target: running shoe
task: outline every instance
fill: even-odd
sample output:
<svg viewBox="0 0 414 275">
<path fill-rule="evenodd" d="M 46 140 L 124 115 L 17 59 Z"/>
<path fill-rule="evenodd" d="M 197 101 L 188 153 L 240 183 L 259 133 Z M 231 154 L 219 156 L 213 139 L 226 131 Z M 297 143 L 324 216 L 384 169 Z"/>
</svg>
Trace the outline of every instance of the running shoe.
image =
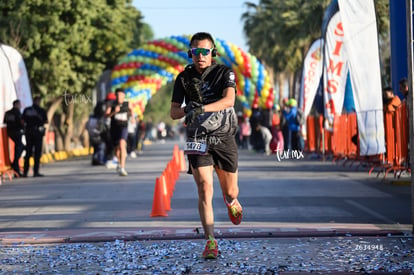
<svg viewBox="0 0 414 275">
<path fill-rule="evenodd" d="M 226 205 L 228 209 L 228 214 L 230 219 L 233 224 L 237 225 L 241 223 L 242 219 L 242 207 L 238 200 L 236 199 L 233 200 L 232 203 L 228 203 L 225 197 L 224 196 L 224 200 Z"/>
<path fill-rule="evenodd" d="M 127 176 L 128 175 L 127 171 L 123 168 L 120 168 L 119 173 L 120 176 Z"/>
<path fill-rule="evenodd" d="M 209 240 L 208 238 L 202 257 L 205 259 L 216 259 L 218 255 L 218 245 L 216 240 L 211 236 L 209 236 Z"/>
</svg>

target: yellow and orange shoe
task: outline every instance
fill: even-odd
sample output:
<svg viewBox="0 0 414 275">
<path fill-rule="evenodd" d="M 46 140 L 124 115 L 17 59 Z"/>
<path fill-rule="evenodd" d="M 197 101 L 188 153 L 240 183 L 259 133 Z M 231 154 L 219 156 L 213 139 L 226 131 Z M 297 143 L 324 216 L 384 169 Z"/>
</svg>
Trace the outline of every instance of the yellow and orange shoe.
<svg viewBox="0 0 414 275">
<path fill-rule="evenodd" d="M 237 225 L 241 223 L 243 214 L 242 211 L 242 207 L 238 200 L 236 199 L 235 199 L 230 203 L 229 204 L 224 196 L 224 200 L 226 205 L 228 209 L 228 214 L 230 219 L 233 224 Z"/>
<path fill-rule="evenodd" d="M 216 240 L 211 236 L 209 236 L 209 240 L 208 238 L 202 257 L 205 259 L 216 259 L 218 255 L 218 245 Z"/>
</svg>

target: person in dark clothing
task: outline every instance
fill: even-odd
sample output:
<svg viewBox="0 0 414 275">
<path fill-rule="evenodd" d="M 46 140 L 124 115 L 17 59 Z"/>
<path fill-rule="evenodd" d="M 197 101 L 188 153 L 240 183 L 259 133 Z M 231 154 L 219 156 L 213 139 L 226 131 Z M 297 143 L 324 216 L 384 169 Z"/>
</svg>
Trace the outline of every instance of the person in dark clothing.
<svg viewBox="0 0 414 275">
<path fill-rule="evenodd" d="M 282 110 L 280 120 L 280 126 L 282 133 L 284 142 L 284 146 L 283 150 L 286 151 L 289 149 L 290 145 L 290 140 L 289 135 L 290 137 L 289 130 L 288 122 L 286 119 L 285 114 L 290 112 L 290 109 L 287 103 L 288 102 L 288 98 L 284 98 L 282 102 Z"/>
<path fill-rule="evenodd" d="M 250 141 L 251 146 L 255 151 L 259 151 L 263 149 L 263 141 L 262 136 L 259 131 L 258 131 L 256 126 L 262 122 L 262 114 L 259 108 L 257 103 L 253 103 L 252 109 L 252 113 L 250 119 L 251 130 Z"/>
<path fill-rule="evenodd" d="M 87 128 L 91 145 L 93 146 L 94 152 L 92 156 L 92 165 L 104 165 L 106 161 L 106 140 L 109 130 L 105 123 L 105 119 L 104 115 L 106 108 L 104 102 L 98 102 L 94 109 L 93 114 L 89 118 L 87 124 Z"/>
<path fill-rule="evenodd" d="M 112 107 L 106 110 L 105 116 L 111 118 L 110 131 L 115 151 L 115 154 L 119 161 L 119 165 L 118 170 L 120 176 L 127 176 L 128 174 L 125 169 L 125 164 L 127 152 L 128 121 L 132 114 L 132 110 L 130 106 L 128 101 L 125 101 L 125 91 L 120 88 L 115 91 L 117 99 Z M 134 124 L 136 120 L 132 117 Z"/>
<path fill-rule="evenodd" d="M 237 118 L 234 108 L 236 93 L 236 85 L 234 72 L 224 65 L 216 64 L 213 59 L 217 52 L 213 37 L 208 33 L 201 32 L 193 35 L 189 45 L 188 56 L 192 58 L 193 64 L 189 64 L 177 77 L 174 85 L 170 113 L 172 119 L 180 119 L 184 117 L 187 130 L 187 138 L 185 150 L 190 164 L 190 169 L 196 183 L 198 191 L 198 202 L 200 219 L 203 226 L 205 237 L 207 241 L 202 257 L 215 259 L 218 255 L 218 245 L 214 237 L 213 188 L 213 170 L 215 170 L 219 180 L 224 201 L 228 209 L 229 217 L 233 224 L 240 224 L 242 217 L 242 207 L 237 198 L 239 193 L 238 184 L 238 150 L 235 139 L 237 128 Z M 181 106 L 184 100 L 186 104 L 185 108 Z"/>
<path fill-rule="evenodd" d="M 39 173 L 40 159 L 42 151 L 42 145 L 43 137 L 45 134 L 45 126 L 48 122 L 47 115 L 46 111 L 40 106 L 41 99 L 40 95 L 33 98 L 33 105 L 24 109 L 22 117 L 24 122 L 26 141 L 26 154 L 24 162 L 24 170 L 23 177 L 27 177 L 28 174 L 30 157 L 34 154 L 34 158 L 33 177 L 40 177 L 44 175 Z"/>
<path fill-rule="evenodd" d="M 22 153 L 24 149 L 24 146 L 22 142 L 23 128 L 23 123 L 21 111 L 20 112 L 21 107 L 21 103 L 18 99 L 13 102 L 13 108 L 6 112 L 4 118 L 4 122 L 7 126 L 7 133 L 8 137 L 12 139 L 14 143 L 14 158 L 12 163 L 12 167 L 16 174 L 21 177 L 22 175 L 19 166 L 19 160 Z"/>
</svg>

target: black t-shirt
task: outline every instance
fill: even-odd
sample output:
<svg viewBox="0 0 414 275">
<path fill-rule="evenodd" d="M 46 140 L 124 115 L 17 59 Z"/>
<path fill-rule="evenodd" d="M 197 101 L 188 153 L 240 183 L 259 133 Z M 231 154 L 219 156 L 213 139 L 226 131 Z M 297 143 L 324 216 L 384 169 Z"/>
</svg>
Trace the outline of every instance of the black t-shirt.
<svg viewBox="0 0 414 275">
<path fill-rule="evenodd" d="M 32 105 L 32 106 L 25 108 L 22 117 L 25 123 L 27 132 L 38 131 L 40 131 L 39 127 L 43 127 L 48 121 L 47 119 L 47 115 L 45 110 L 39 106 L 35 105 Z"/>
<path fill-rule="evenodd" d="M 14 135 L 20 134 L 23 127 L 22 119 L 22 115 L 19 109 L 15 108 L 12 108 L 12 109 L 6 112 L 4 118 L 4 122 L 7 126 L 7 132 L 9 136 Z"/>
<path fill-rule="evenodd" d="M 185 100 L 186 104 L 190 101 L 195 101 L 200 103 L 207 104 L 217 101 L 223 97 L 223 90 L 229 87 L 236 88 L 235 76 L 232 70 L 226 66 L 221 64 L 214 64 L 210 66 L 201 74 L 195 69 L 193 64 L 186 66 L 185 70 L 178 75 L 175 82 L 172 98 L 172 102 L 181 103 Z M 199 87 L 200 95 L 193 91 L 195 89 L 190 85 L 194 85 L 195 81 Z"/>
<path fill-rule="evenodd" d="M 120 106 L 120 111 L 114 114 L 111 119 L 111 127 L 126 127 L 128 126 L 129 110 L 129 105 L 127 101 L 124 101 Z M 118 104 L 119 103 L 114 103 L 116 104 L 112 106 L 111 112 L 115 110 L 115 108 Z"/>
</svg>

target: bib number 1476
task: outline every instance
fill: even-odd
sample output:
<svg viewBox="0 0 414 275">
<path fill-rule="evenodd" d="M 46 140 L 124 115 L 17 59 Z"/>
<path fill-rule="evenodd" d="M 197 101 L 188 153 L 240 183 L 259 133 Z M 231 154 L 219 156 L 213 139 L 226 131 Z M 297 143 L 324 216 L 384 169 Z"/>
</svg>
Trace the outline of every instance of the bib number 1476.
<svg viewBox="0 0 414 275">
<path fill-rule="evenodd" d="M 186 146 L 184 151 L 188 154 L 203 154 L 207 151 L 206 150 L 207 147 L 205 143 L 195 142 L 186 142 Z"/>
</svg>

